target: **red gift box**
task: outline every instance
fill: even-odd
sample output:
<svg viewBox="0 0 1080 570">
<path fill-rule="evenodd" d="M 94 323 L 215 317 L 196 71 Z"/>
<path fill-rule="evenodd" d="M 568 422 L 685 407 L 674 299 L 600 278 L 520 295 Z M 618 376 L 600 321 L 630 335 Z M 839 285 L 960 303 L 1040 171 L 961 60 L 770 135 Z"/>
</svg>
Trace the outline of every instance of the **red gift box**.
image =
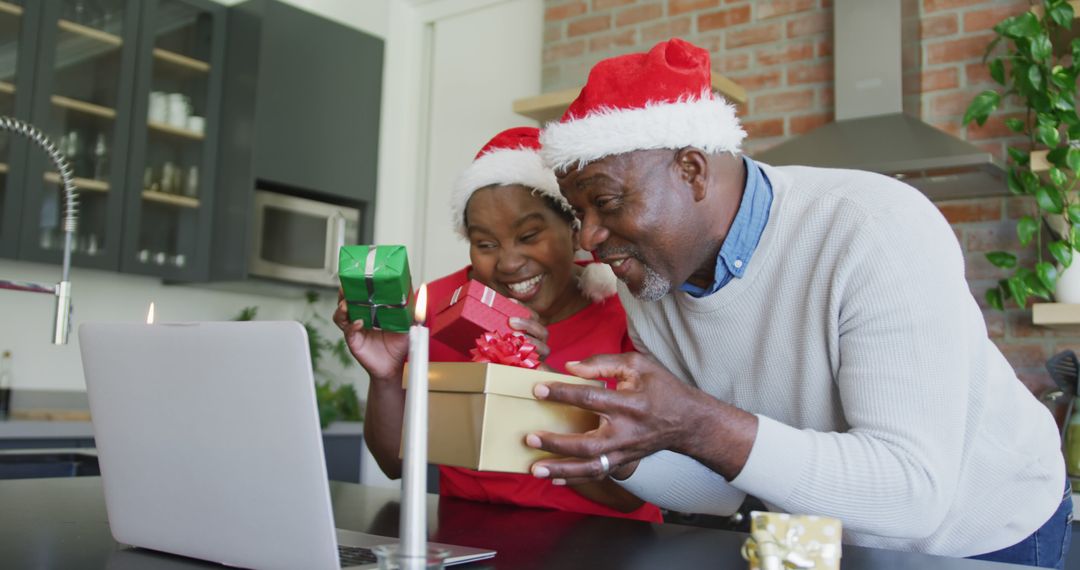
<svg viewBox="0 0 1080 570">
<path fill-rule="evenodd" d="M 532 314 L 528 309 L 500 295 L 490 288 L 475 280 L 471 280 L 455 291 L 448 301 L 436 307 L 431 326 L 431 336 L 464 354 L 476 346 L 476 341 L 485 331 L 511 335 L 515 330 L 509 327 L 508 321 L 510 317 L 528 318 Z"/>
</svg>

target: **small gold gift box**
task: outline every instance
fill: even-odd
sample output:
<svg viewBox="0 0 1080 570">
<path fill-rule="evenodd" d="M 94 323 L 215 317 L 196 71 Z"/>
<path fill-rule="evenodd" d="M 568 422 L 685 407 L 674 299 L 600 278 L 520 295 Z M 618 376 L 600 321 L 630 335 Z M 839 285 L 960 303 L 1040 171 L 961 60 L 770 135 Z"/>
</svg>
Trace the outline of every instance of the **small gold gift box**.
<svg viewBox="0 0 1080 570">
<path fill-rule="evenodd" d="M 596 428 L 599 420 L 594 413 L 566 404 L 536 400 L 531 391 L 537 383 L 558 382 L 603 387 L 604 383 L 551 372 L 487 363 L 431 363 L 429 367 L 428 459 L 430 463 L 462 467 L 484 471 L 527 473 L 534 461 L 555 456 L 549 453 L 526 446 L 524 440 L 527 434 L 539 431 L 558 433 L 581 433 Z M 408 371 L 403 377 L 407 387 Z"/>
<path fill-rule="evenodd" d="M 749 561 L 749 570 L 780 570 L 795 569 L 840 570 L 842 524 L 838 519 L 811 515 L 793 515 L 782 513 L 751 511 L 751 534 L 743 545 L 742 556 Z"/>
</svg>

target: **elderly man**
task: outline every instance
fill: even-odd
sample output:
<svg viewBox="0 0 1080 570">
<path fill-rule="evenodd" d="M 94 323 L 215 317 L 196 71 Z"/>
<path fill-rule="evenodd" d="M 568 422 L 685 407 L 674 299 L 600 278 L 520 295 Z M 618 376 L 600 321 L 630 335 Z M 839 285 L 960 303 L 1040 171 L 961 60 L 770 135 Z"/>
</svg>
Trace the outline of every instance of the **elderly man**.
<svg viewBox="0 0 1080 570">
<path fill-rule="evenodd" d="M 1072 508 L 1052 415 L 1026 390 L 987 334 L 982 315 L 965 282 L 963 257 L 952 230 L 933 204 L 916 190 L 896 180 L 868 172 L 764 165 L 739 155 L 743 132 L 731 106 L 710 91 L 709 53 L 675 38 L 648 51 L 601 61 L 561 121 L 543 130 L 543 154 L 581 220 L 581 245 L 609 263 L 629 291 L 621 291 L 632 336 L 642 355 L 600 355 L 566 368 L 583 377 L 618 377 L 619 390 L 609 391 L 562 384 L 538 385 L 536 396 L 592 409 L 603 417 L 600 428 L 584 435 L 530 433 L 526 444 L 575 458 L 536 462 L 532 474 L 564 483 L 611 476 L 641 498 L 678 511 L 729 514 L 751 493 L 775 510 L 832 516 L 843 520 L 846 543 L 1055 566 L 1063 563 Z"/>
</svg>

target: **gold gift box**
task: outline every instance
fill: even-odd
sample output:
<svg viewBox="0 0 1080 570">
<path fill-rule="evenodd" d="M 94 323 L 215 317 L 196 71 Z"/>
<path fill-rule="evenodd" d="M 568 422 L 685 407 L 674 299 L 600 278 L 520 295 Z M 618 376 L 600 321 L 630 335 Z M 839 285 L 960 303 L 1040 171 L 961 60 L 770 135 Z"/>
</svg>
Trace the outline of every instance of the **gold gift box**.
<svg viewBox="0 0 1080 570">
<path fill-rule="evenodd" d="M 750 570 L 779 570 L 791 568 L 823 570 L 840 570 L 842 524 L 838 519 L 811 515 L 794 515 L 783 513 L 752 511 L 750 535 L 743 547 L 743 557 L 748 560 Z"/>
<path fill-rule="evenodd" d="M 549 372 L 487 363 L 429 363 L 429 378 L 428 459 L 430 463 L 468 468 L 483 471 L 527 473 L 534 461 L 555 456 L 550 453 L 528 447 L 524 444 L 525 435 L 538 431 L 561 433 L 582 433 L 598 427 L 598 417 L 593 413 L 570 405 L 536 400 L 531 391 L 537 383 L 558 382 L 603 387 L 602 382 Z M 407 370 L 402 383 L 407 388 L 408 375 Z"/>
</svg>

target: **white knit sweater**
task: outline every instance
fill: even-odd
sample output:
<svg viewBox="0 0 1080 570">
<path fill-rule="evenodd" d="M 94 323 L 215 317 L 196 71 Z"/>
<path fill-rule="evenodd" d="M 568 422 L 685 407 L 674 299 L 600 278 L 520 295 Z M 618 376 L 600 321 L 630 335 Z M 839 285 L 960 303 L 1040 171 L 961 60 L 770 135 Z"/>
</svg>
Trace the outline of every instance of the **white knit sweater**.
<svg viewBox="0 0 1080 570">
<path fill-rule="evenodd" d="M 915 189 L 894 179 L 866 172 L 762 165 L 775 193 L 768 224 L 744 276 L 703 299 L 676 292 L 654 303 L 639 302 L 620 287 L 635 344 L 677 376 L 715 397 L 759 416 L 759 431 L 745 467 L 731 483 L 690 458 L 664 450 L 644 460 L 624 486 L 647 501 L 682 512 L 731 514 L 750 493 L 780 511 L 833 516 L 842 519 L 846 543 L 955 556 L 982 554 L 1015 544 L 1042 525 L 1061 502 L 1065 473 L 1055 425 L 1049 412 L 1027 391 L 988 336 L 982 315 L 965 281 L 963 257 L 953 231 L 934 205 Z"/>
</svg>

